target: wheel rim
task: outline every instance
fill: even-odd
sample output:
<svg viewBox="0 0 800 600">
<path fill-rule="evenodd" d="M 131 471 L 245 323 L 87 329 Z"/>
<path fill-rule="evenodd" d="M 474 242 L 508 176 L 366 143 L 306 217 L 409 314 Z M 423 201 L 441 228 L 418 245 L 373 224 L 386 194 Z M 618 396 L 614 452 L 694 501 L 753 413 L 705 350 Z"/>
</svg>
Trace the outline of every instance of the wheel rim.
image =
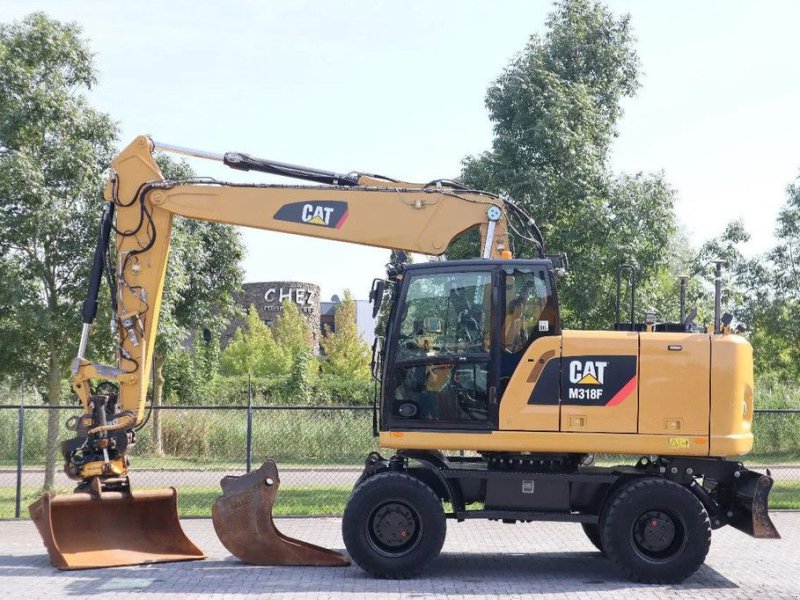
<svg viewBox="0 0 800 600">
<path fill-rule="evenodd" d="M 372 547 L 381 554 L 388 556 L 400 556 L 408 553 L 415 548 L 421 539 L 422 525 L 418 512 L 411 505 L 399 500 L 392 500 L 383 503 L 373 510 L 366 522 L 367 537 Z"/>
<path fill-rule="evenodd" d="M 634 521 L 632 529 L 633 546 L 640 555 L 648 560 L 659 561 L 669 560 L 681 551 L 686 543 L 685 527 L 682 520 L 672 512 L 658 509 L 644 512 Z"/>
</svg>

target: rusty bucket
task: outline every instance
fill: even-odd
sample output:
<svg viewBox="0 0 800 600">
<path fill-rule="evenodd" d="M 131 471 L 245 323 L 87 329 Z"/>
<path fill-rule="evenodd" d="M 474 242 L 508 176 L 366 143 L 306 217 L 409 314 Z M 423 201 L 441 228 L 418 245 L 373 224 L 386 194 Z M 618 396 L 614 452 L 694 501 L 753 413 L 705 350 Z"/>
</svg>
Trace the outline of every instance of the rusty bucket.
<svg viewBox="0 0 800 600">
<path fill-rule="evenodd" d="M 234 556 L 247 563 L 265 566 L 281 565 L 290 566 L 346 566 L 351 562 L 340 553 L 283 535 L 275 526 L 272 516 L 272 509 L 280 482 L 275 461 L 268 460 L 258 469 L 242 476 L 227 476 L 220 481 L 223 493 L 216 501 L 212 510 L 213 524 L 218 537 L 223 544 Z"/>
<path fill-rule="evenodd" d="M 46 494 L 29 506 L 29 513 L 43 539 L 53 566 L 64 570 L 83 569 L 203 559 L 207 556 L 189 540 L 182 529 L 177 515 L 177 495 L 174 487 L 164 490 L 145 490 L 127 493 L 119 492 L 105 492 L 99 497 L 86 493 L 56 495 Z"/>
</svg>

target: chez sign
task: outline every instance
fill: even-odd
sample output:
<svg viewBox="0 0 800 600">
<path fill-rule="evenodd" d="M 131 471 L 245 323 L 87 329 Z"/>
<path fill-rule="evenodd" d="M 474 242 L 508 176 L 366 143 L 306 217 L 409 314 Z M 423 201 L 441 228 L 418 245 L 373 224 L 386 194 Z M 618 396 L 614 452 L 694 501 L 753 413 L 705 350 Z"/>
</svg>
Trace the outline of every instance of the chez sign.
<svg viewBox="0 0 800 600">
<path fill-rule="evenodd" d="M 271 287 L 266 290 L 264 294 L 264 299 L 266 302 L 265 310 L 271 312 L 280 312 L 283 302 L 288 300 L 297 304 L 301 312 L 306 313 L 313 313 L 313 301 L 315 290 L 304 288 L 278 287 Z"/>
</svg>

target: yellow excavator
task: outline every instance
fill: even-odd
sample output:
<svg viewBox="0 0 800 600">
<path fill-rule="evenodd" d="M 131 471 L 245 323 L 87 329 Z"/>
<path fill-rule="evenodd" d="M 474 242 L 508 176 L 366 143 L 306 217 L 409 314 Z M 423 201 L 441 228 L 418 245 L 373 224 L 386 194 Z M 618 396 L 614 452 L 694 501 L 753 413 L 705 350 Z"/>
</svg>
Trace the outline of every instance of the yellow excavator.
<svg viewBox="0 0 800 600">
<path fill-rule="evenodd" d="M 393 455 L 369 454 L 342 518 L 342 535 L 351 561 L 379 577 L 411 577 L 439 554 L 446 534 L 445 520 L 491 519 L 509 523 L 548 520 L 580 523 L 592 543 L 628 578 L 649 583 L 685 580 L 704 562 L 713 530 L 728 524 L 758 539 L 779 537 L 766 508 L 772 477 L 750 471 L 734 458 L 752 449 L 753 385 L 752 346 L 731 330 L 731 315 L 719 315 L 719 284 L 714 327 L 700 328 L 684 315 L 678 323 L 636 322 L 632 296 L 630 320 L 621 323 L 618 274 L 617 322 L 613 331 L 573 331 L 561 329 L 556 285 L 566 266 L 566 256 L 547 255 L 537 223 L 511 200 L 445 179 L 417 185 L 371 174 L 329 172 L 235 153 L 215 154 L 161 143 L 139 136 L 115 158 L 107 185 L 72 385 L 84 411 L 66 424 L 77 435 L 61 445 L 67 475 L 80 482 L 74 494 L 44 496 L 29 508 L 54 565 L 66 569 L 199 559 L 205 556 L 183 533 L 178 518 L 175 490 L 138 491 L 130 486 L 127 458 L 142 423 L 174 215 L 437 256 L 442 256 L 456 236 L 476 226 L 480 230 L 481 258 L 388 266 L 386 279 L 374 280 L 371 295 L 375 315 L 389 301 L 386 331 L 373 346 L 373 373 L 380 384 L 374 407 L 374 434 Z M 261 468 L 241 477 L 226 477 L 213 511 L 214 530 L 232 554 L 252 564 L 345 565 L 350 561 L 341 554 L 284 536 L 273 525 L 271 511 L 279 483 L 277 467 L 268 459 Z M 231 168 L 281 175 L 317 184 L 292 186 L 230 183 L 209 179 L 165 180 L 152 155 L 158 150 L 220 161 Z M 101 365 L 85 358 L 104 271 L 112 288 L 112 312 L 119 341 L 116 366 Z M 592 466 L 595 452 L 631 456 L 630 464 L 611 467 Z M 536 259 L 512 259 L 512 252 L 536 255 Z"/>
</svg>

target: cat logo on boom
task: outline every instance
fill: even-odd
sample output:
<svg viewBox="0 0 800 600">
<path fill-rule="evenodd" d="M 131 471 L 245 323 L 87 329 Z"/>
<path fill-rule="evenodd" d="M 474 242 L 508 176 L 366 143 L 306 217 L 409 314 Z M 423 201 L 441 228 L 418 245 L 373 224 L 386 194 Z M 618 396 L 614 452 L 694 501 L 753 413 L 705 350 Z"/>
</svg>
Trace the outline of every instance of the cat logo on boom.
<svg viewBox="0 0 800 600">
<path fill-rule="evenodd" d="M 273 218 L 277 220 L 299 223 L 329 228 L 340 229 L 348 217 L 348 207 L 347 202 L 339 201 L 315 201 L 313 202 L 297 202 L 284 205 L 276 212 Z"/>
</svg>

